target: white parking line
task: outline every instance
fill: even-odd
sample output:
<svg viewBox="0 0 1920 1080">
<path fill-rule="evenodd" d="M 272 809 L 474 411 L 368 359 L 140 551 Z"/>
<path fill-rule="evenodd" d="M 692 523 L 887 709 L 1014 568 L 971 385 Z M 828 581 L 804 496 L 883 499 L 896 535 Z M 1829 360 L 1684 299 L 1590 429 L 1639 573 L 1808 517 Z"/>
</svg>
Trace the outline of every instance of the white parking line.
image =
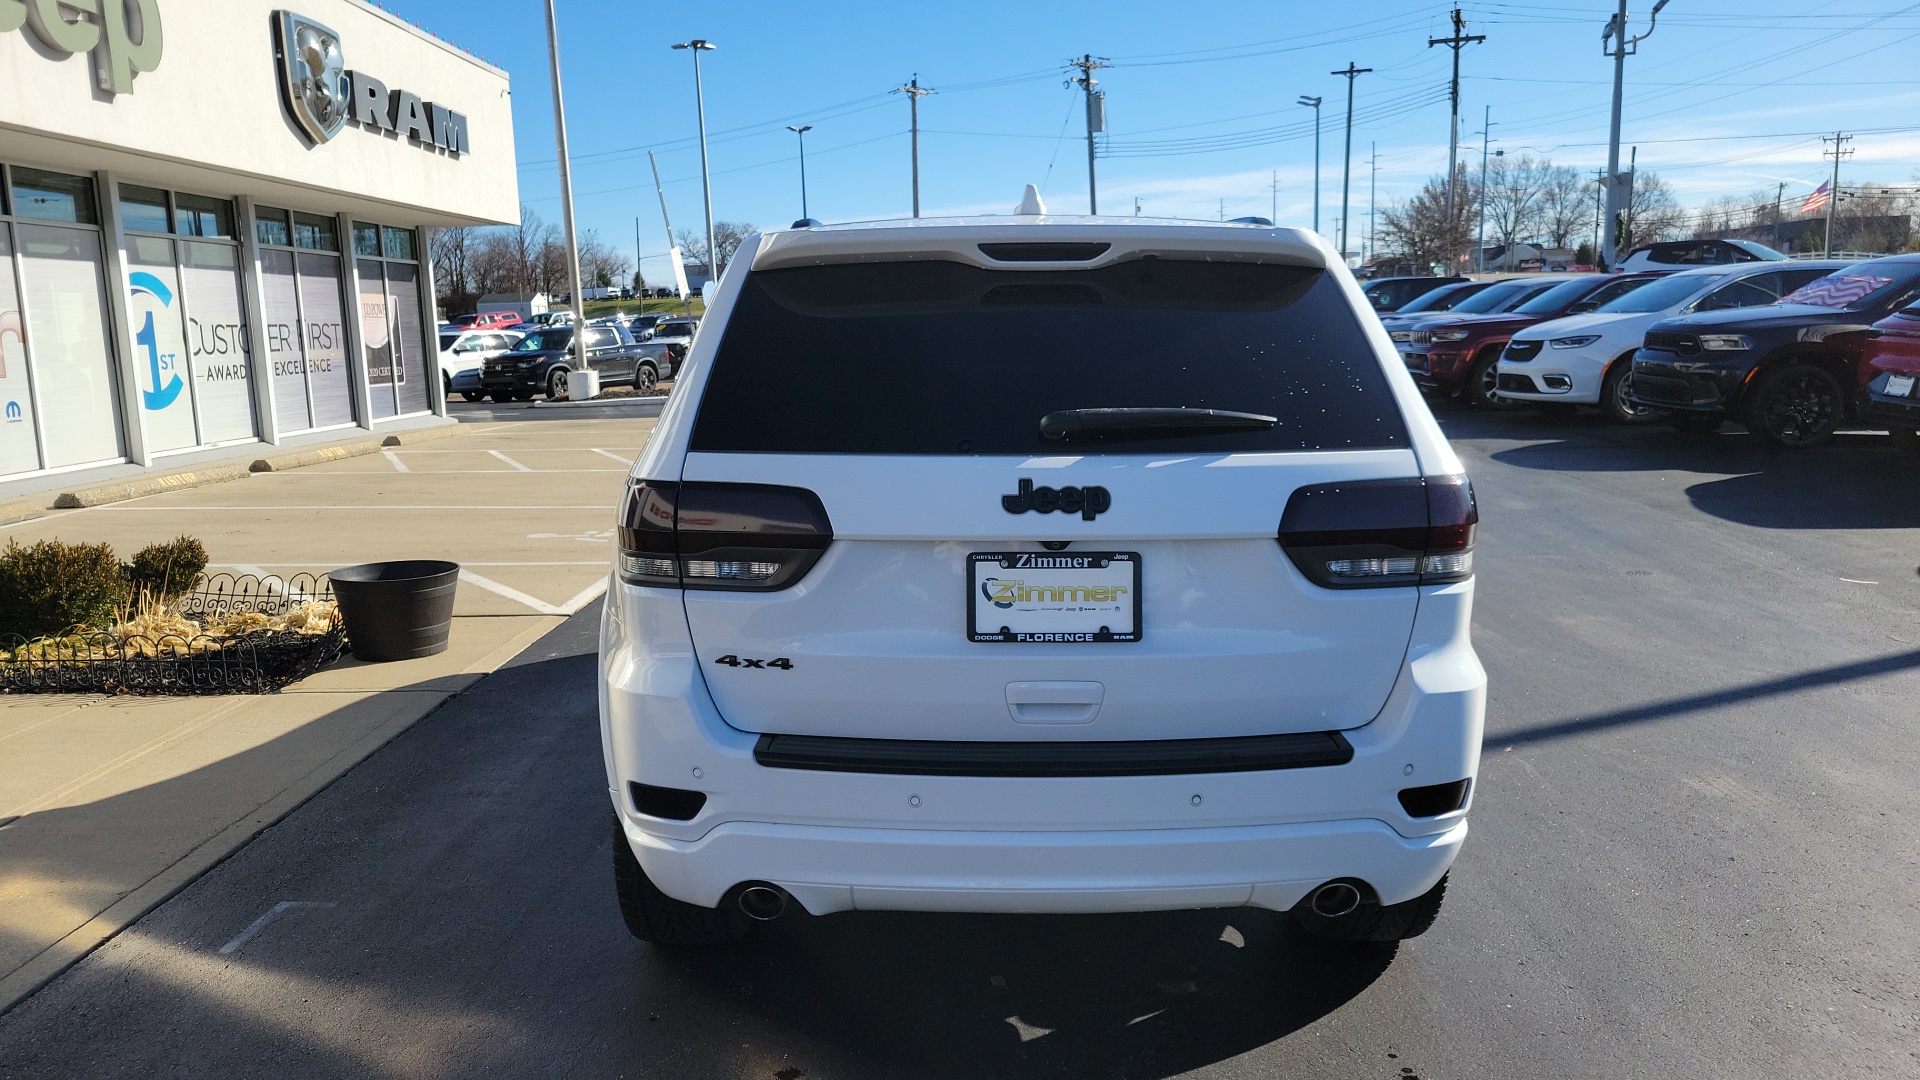
<svg viewBox="0 0 1920 1080">
<path fill-rule="evenodd" d="M 531 608 L 543 614 L 567 616 L 571 615 L 600 595 L 607 588 L 607 579 L 602 577 L 563 604 L 556 606 L 470 571 L 463 567 L 460 573 L 460 579 Z"/>
<path fill-rule="evenodd" d="M 622 455 L 616 454 L 604 449 L 594 448 L 592 452 L 621 462 L 631 464 L 631 458 Z"/>
<path fill-rule="evenodd" d="M 281 901 L 257 919 L 217 951 L 222 955 L 231 954 L 259 933 L 271 922 L 286 911 L 298 908 L 332 908 L 338 906 L 331 902 Z"/>
<path fill-rule="evenodd" d="M 396 452 L 390 450 L 382 451 L 383 455 L 393 466 L 396 472 L 407 473 L 412 471 L 401 459 Z"/>
<path fill-rule="evenodd" d="M 531 472 L 535 470 L 515 460 L 498 450 L 487 450 L 488 454 L 504 462 L 517 470 L 524 472 Z"/>
</svg>

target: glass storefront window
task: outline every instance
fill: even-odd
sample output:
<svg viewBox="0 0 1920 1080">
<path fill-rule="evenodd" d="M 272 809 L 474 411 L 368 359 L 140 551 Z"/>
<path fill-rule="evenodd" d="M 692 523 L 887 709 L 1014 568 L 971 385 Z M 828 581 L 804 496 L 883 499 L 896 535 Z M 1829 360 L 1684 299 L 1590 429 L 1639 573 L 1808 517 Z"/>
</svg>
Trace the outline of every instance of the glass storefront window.
<svg viewBox="0 0 1920 1080">
<path fill-rule="evenodd" d="M 36 429 L 34 402 L 27 362 L 23 325 L 12 259 L 11 229 L 4 223 L 0 223 L 0 411 L 0 476 L 36 471 L 41 467 Z"/>
<path fill-rule="evenodd" d="M 380 228 L 375 225 L 369 225 L 355 222 L 353 228 L 354 255 L 379 258 L 382 254 Z"/>
<path fill-rule="evenodd" d="M 353 423 L 356 418 L 344 327 L 342 260 L 337 255 L 302 252 L 297 257 L 299 295 L 303 319 L 305 362 L 313 403 L 313 426 L 328 427 Z"/>
<path fill-rule="evenodd" d="M 360 323 L 373 418 L 380 419 L 397 415 L 398 407 L 394 385 L 400 369 L 396 359 L 395 330 L 385 286 L 384 264 L 370 260 L 359 260 L 356 265 L 359 285 Z"/>
<path fill-rule="evenodd" d="M 326 251 L 338 251 L 337 222 L 332 218 L 295 212 L 293 220 L 294 246 L 304 249 Z"/>
<path fill-rule="evenodd" d="M 16 166 L 12 168 L 13 210 L 17 217 L 93 225 L 98 223 L 92 179 L 85 177 L 48 172 Z"/>
<path fill-rule="evenodd" d="M 99 235 L 96 231 L 55 226 L 20 224 L 17 230 L 25 305 L 25 337 L 32 356 L 35 382 L 44 416 L 61 418 L 59 423 L 45 426 L 46 467 L 51 468 L 117 459 L 123 456 L 118 399 L 108 347 L 109 334 L 104 287 L 104 263 Z"/>
<path fill-rule="evenodd" d="M 383 227 L 381 231 L 382 243 L 382 253 L 385 258 L 412 261 L 416 260 L 415 247 L 415 235 L 412 231 L 390 227 Z"/>
<path fill-rule="evenodd" d="M 159 233 L 171 232 L 169 225 L 166 192 L 156 189 L 124 184 L 120 188 L 120 208 L 123 227 L 128 230 Z"/>
<path fill-rule="evenodd" d="M 256 207 L 256 239 L 259 244 L 285 247 L 293 245 L 293 239 L 287 211 L 263 207 Z"/>
<path fill-rule="evenodd" d="M 180 243 L 182 289 L 185 301 L 188 356 L 200 420 L 200 441 L 210 443 L 250 439 L 257 435 L 253 407 L 251 357 L 245 319 L 237 248 L 230 244 L 184 241 Z"/>
<path fill-rule="evenodd" d="M 180 290 L 176 272 L 173 241 L 154 237 L 128 236 L 126 256 L 130 299 L 129 317 L 135 353 L 134 361 L 149 450 L 164 451 L 191 447 L 199 441 L 182 325 Z"/>
<path fill-rule="evenodd" d="M 234 235 L 233 224 L 234 216 L 232 203 L 227 200 L 187 194 L 175 194 L 176 231 L 184 236 L 231 239 Z"/>
</svg>

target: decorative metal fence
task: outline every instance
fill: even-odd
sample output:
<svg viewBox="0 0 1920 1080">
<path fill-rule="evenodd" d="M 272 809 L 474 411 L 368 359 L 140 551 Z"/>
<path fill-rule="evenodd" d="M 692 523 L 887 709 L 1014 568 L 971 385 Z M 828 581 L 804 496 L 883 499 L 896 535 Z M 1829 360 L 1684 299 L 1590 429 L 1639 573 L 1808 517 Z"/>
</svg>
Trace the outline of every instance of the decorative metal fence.
<svg viewBox="0 0 1920 1080">
<path fill-rule="evenodd" d="M 168 695 L 273 692 L 335 661 L 345 646 L 345 631 L 337 618 L 307 605 L 331 603 L 331 587 L 324 577 L 303 574 L 288 578 L 219 574 L 204 579 L 172 608 L 182 625 L 216 632 L 153 632 L 93 631 L 28 640 L 16 637 L 0 640 L 0 692 L 27 693 L 93 692 Z M 303 611 L 310 612 L 319 632 L 288 627 L 286 622 Z"/>
</svg>

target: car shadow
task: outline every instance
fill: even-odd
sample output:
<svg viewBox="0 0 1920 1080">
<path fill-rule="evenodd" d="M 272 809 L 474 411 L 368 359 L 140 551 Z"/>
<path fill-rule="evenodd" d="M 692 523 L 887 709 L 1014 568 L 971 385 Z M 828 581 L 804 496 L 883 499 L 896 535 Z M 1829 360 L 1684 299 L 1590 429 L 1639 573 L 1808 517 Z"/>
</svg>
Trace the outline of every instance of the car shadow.
<svg viewBox="0 0 1920 1080">
<path fill-rule="evenodd" d="M 1723 520 L 1766 529 L 1920 529 L 1920 464 L 1883 432 L 1844 431 L 1822 446 L 1804 450 L 1775 449 L 1731 422 L 1712 435 L 1686 434 L 1663 424 L 1618 425 L 1592 413 L 1560 417 L 1519 410 L 1483 411 L 1443 406 L 1435 411 L 1450 439 L 1464 444 L 1487 442 L 1487 456 L 1505 465 L 1555 472 L 1676 472 L 1721 477 L 1695 483 L 1685 491 L 1695 509 Z"/>
<path fill-rule="evenodd" d="M 758 929 L 748 943 L 723 955 L 658 955 L 652 974 L 676 982 L 668 998 L 698 1010 L 701 1000 L 752 1011 L 769 1024 L 791 1024 L 868 1065 L 893 1063 L 898 1075 L 957 1077 L 1171 1076 L 1236 1056 L 1285 1037 L 1341 1007 L 1371 986 L 1391 966 L 1396 946 L 1332 944 L 1309 936 L 1282 914 L 1256 908 L 1097 916 L 1012 916 L 849 913 L 818 918 L 795 912 Z"/>
</svg>

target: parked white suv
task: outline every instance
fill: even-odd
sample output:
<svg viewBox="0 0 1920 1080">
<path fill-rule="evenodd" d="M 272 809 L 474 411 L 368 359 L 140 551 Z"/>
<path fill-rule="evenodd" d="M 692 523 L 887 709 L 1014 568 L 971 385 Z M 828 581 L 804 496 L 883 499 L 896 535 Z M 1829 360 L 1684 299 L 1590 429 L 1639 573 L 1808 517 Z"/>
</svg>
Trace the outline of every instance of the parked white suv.
<svg viewBox="0 0 1920 1080">
<path fill-rule="evenodd" d="M 1293 912 L 1312 930 L 1334 938 L 1388 940 L 1416 936 L 1432 922 L 1461 842 L 1480 750 L 1485 676 L 1469 641 L 1475 505 L 1468 480 L 1350 274 L 1318 236 L 1265 226 L 1037 216 L 814 227 L 748 238 L 722 279 L 678 385 L 630 476 L 601 632 L 601 716 L 621 910 L 635 935 L 668 947 L 732 940 L 793 902 L 807 911 L 1100 912 L 1250 905 Z"/>
<path fill-rule="evenodd" d="M 1496 394 L 1503 400 L 1597 406 L 1612 420 L 1633 423 L 1658 418 L 1662 411 L 1634 403 L 1627 394 L 1634 356 L 1651 325 L 1680 314 L 1770 304 L 1808 283 L 1849 264 L 1842 259 L 1753 262 L 1727 266 L 1705 266 L 1665 276 L 1588 312 L 1542 323 L 1513 334 L 1496 368 Z"/>
</svg>

